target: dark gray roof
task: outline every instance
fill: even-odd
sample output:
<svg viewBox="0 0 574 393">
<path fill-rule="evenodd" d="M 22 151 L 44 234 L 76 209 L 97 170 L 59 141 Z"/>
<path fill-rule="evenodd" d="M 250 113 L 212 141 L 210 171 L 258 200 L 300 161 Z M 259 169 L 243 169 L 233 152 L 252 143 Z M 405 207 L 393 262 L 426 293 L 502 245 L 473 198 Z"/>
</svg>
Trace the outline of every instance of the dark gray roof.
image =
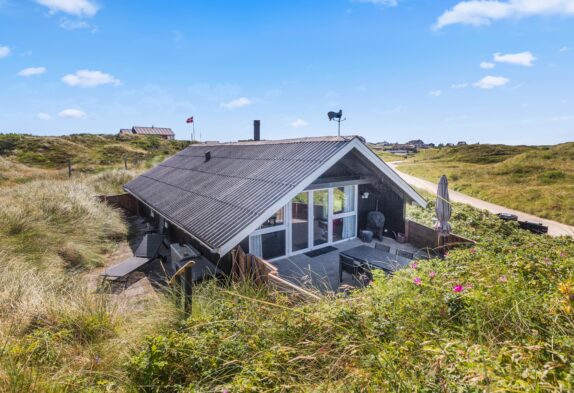
<svg viewBox="0 0 574 393">
<path fill-rule="evenodd" d="M 164 135 L 173 136 L 175 135 L 173 131 L 169 128 L 155 127 L 142 127 L 134 126 L 132 129 L 135 134 L 152 135 Z"/>
<path fill-rule="evenodd" d="M 338 152 L 350 143 L 355 137 L 325 137 L 275 141 L 252 141 L 211 145 L 192 145 L 125 185 L 125 189 L 170 221 L 183 229 L 214 250 L 218 249 L 240 233 L 245 228 L 252 223 Z M 204 154 L 209 151 L 212 158 L 206 162 Z"/>
</svg>

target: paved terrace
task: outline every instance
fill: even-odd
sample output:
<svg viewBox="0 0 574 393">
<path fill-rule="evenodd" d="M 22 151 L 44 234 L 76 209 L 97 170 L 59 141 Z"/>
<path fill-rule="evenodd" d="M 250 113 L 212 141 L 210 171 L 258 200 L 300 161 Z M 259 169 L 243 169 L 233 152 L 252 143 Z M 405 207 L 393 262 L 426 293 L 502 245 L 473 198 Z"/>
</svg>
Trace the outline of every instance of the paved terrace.
<svg viewBox="0 0 574 393">
<path fill-rule="evenodd" d="M 391 247 L 390 253 L 395 254 L 397 249 L 415 253 L 419 250 L 410 244 L 401 244 L 390 238 L 384 238 L 383 242 L 374 239 L 371 243 L 363 243 L 360 239 L 355 239 L 334 245 L 338 249 L 331 252 L 315 257 L 309 257 L 304 254 L 289 257 L 269 262 L 277 268 L 280 277 L 304 288 L 312 289 L 318 289 L 324 292 L 331 291 L 337 291 L 340 285 L 361 286 L 360 282 L 350 274 L 344 271 L 343 274 L 343 282 L 339 284 L 339 252 L 353 248 L 360 245 L 367 245 L 374 248 L 375 243 L 382 243 Z"/>
</svg>

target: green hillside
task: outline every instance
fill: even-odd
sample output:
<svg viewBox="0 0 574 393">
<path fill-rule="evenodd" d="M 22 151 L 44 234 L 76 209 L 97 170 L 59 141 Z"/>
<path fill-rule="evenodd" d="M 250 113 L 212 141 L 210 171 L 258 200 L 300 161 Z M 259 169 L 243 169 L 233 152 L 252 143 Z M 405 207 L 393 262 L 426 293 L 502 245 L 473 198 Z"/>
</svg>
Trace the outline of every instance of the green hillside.
<svg viewBox="0 0 574 393">
<path fill-rule="evenodd" d="M 565 143 L 559 145 L 538 147 L 494 145 L 473 145 L 424 150 L 398 166 L 399 170 L 415 176 L 436 182 L 442 174 L 446 174 L 452 187 L 456 190 L 494 203 L 568 224 L 574 224 L 574 143 Z"/>
<path fill-rule="evenodd" d="M 124 157 L 131 161 L 143 161 L 173 154 L 190 144 L 186 141 L 164 140 L 154 136 L 128 136 L 80 134 L 66 136 L 50 137 L 15 134 L 0 134 L 0 155 L 12 161 L 39 168 L 47 168 L 54 169 L 66 167 L 68 160 L 86 170 L 94 170 L 102 166 L 108 166 L 123 163 Z"/>
</svg>

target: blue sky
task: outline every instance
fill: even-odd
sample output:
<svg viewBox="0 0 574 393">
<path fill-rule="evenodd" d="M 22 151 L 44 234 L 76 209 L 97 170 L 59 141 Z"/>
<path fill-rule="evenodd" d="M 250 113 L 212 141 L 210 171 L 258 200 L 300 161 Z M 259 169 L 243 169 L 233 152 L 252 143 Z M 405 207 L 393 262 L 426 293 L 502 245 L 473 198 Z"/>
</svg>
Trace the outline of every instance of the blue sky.
<svg viewBox="0 0 574 393">
<path fill-rule="evenodd" d="M 233 140 L 251 137 L 253 118 L 262 120 L 262 137 L 271 139 L 336 133 L 336 125 L 327 121 L 326 112 L 342 108 L 348 120 L 342 124 L 343 133 L 364 135 L 369 141 L 403 141 L 415 138 L 436 142 L 455 142 L 459 140 L 487 143 L 550 144 L 574 140 L 574 0 L 425 1 L 409 0 L 172 1 L 92 0 L 0 0 L 0 132 L 22 132 L 49 135 L 83 132 L 112 133 L 135 124 L 172 127 L 180 139 L 190 138 L 185 119 L 193 115 L 204 140 Z"/>
</svg>

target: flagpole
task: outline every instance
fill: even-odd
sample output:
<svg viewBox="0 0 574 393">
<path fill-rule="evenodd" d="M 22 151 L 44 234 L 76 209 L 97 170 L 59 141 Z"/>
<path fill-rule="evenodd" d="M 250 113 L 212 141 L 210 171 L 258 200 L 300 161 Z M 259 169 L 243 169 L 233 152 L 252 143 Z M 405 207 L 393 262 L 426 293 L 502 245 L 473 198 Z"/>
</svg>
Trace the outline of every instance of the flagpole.
<svg viewBox="0 0 574 393">
<path fill-rule="evenodd" d="M 192 141 L 195 140 L 195 119 L 193 119 L 192 124 Z"/>
</svg>

